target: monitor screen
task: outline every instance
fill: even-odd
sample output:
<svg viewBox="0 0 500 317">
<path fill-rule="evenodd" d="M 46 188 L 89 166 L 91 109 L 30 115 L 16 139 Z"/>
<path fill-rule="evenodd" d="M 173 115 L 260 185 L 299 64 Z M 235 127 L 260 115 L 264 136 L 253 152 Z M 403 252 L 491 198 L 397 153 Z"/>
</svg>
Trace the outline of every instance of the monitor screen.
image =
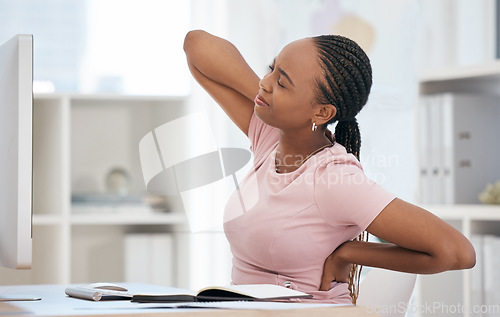
<svg viewBox="0 0 500 317">
<path fill-rule="evenodd" d="M 17 35 L 0 46 L 0 266 L 16 269 L 31 269 L 32 253 L 32 157 L 33 71 L 33 35 Z"/>
</svg>

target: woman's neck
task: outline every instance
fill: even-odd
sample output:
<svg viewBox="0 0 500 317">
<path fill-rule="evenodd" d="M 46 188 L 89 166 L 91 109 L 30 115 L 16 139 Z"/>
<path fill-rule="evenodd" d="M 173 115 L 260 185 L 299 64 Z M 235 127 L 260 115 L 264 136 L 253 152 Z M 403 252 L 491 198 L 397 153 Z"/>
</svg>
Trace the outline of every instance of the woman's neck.
<svg viewBox="0 0 500 317">
<path fill-rule="evenodd" d="M 289 172 L 294 170 L 301 166 L 306 160 L 324 148 L 331 146 L 332 144 L 331 140 L 327 137 L 323 131 L 318 130 L 313 133 L 294 134 L 281 132 L 275 159 L 276 166 L 278 172 Z"/>
</svg>

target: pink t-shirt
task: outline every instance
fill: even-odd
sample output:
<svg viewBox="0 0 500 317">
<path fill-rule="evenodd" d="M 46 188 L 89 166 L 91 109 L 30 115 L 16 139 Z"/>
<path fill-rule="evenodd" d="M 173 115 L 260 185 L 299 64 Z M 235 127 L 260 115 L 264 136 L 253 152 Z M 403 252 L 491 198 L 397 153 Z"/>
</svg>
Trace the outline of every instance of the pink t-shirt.
<svg viewBox="0 0 500 317">
<path fill-rule="evenodd" d="M 307 160 L 296 171 L 280 174 L 275 171 L 275 154 L 279 139 L 279 130 L 264 123 L 254 114 L 251 119 L 248 133 L 254 158 L 254 167 L 241 183 L 226 205 L 224 228 L 233 256 L 232 283 L 237 284 L 271 284 L 284 285 L 313 295 L 313 300 L 334 303 L 351 303 L 347 284 L 333 282 L 329 291 L 319 291 L 324 262 L 328 255 L 341 244 L 358 236 L 395 197 L 365 176 L 357 159 L 340 144 L 322 150 Z"/>
</svg>

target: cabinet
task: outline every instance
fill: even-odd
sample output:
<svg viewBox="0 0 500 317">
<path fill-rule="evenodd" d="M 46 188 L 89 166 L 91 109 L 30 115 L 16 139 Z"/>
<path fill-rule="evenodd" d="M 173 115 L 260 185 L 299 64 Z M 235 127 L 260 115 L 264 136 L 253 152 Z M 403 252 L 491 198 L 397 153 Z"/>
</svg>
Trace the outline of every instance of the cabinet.
<svg viewBox="0 0 500 317">
<path fill-rule="evenodd" d="M 500 312 L 500 303 L 488 302 L 485 297 L 484 281 L 488 278 L 488 268 L 492 263 L 484 263 L 485 258 L 481 256 L 477 242 L 477 237 L 484 235 L 500 236 L 500 206 L 490 205 L 462 205 L 424 205 L 424 207 L 452 225 L 472 241 L 477 253 L 476 265 L 472 270 L 452 271 L 431 275 L 419 275 L 416 288 L 417 294 L 416 306 L 412 308 L 419 312 L 418 316 L 433 316 L 437 315 L 448 316 L 498 316 Z M 500 249 L 493 252 L 499 253 Z"/>
<path fill-rule="evenodd" d="M 185 286 L 187 273 L 183 271 L 187 260 L 187 235 L 185 214 L 177 197 L 167 197 L 163 210 L 151 207 L 142 177 L 139 155 L 139 140 L 153 129 L 168 121 L 182 116 L 187 113 L 187 97 L 91 95 L 41 94 L 34 97 L 33 236 L 33 260 L 32 269 L 26 271 L 0 270 L 0 284 L 85 283 L 99 281 L 125 281 L 125 259 L 124 241 L 128 234 L 149 233 L 171 235 L 173 243 L 169 257 L 172 261 L 170 285 Z M 125 192 L 110 194 L 105 178 L 116 168 L 126 172 Z M 109 202 L 110 197 L 133 198 L 133 203 Z M 93 199 L 92 204 L 73 203 L 75 196 Z"/>
<path fill-rule="evenodd" d="M 477 290 L 483 287 L 479 283 L 488 279 L 486 267 L 491 267 L 492 263 L 488 263 L 486 258 L 478 256 L 475 268 L 471 270 L 452 271 L 434 275 L 421 275 L 418 280 L 417 287 L 417 306 L 413 308 L 422 316 L 438 315 L 455 316 L 500 316 L 500 303 L 492 303 L 485 300 L 485 290 Z M 500 96 L 500 61 L 482 65 L 432 71 L 422 73 L 420 79 L 420 96 L 445 93 L 475 94 L 493 96 Z M 466 204 L 430 204 L 423 206 L 458 229 L 474 243 L 477 237 L 486 235 L 500 236 L 500 206 L 496 205 Z M 497 139 L 500 134 L 500 115 L 495 120 L 494 142 L 482 145 L 489 148 L 489 155 L 500 156 L 500 144 Z M 425 123 L 420 116 L 416 134 L 418 139 L 425 132 Z M 481 155 L 478 155 L 472 164 L 481 164 Z M 470 105 L 480 111 L 480 105 Z M 500 250 L 492 250 L 498 254 Z M 498 164 L 495 168 L 499 170 Z M 484 185 L 489 182 L 485 180 Z"/>
</svg>

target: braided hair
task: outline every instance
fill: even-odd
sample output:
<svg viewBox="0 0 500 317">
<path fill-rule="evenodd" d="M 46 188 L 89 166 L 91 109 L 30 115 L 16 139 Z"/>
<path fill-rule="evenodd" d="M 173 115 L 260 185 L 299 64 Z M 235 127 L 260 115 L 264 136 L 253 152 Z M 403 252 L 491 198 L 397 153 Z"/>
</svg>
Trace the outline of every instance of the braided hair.
<svg viewBox="0 0 500 317">
<path fill-rule="evenodd" d="M 361 140 L 358 124 L 355 117 L 367 102 L 372 83 L 372 72 L 369 58 L 357 43 L 345 37 L 338 35 L 320 35 L 312 38 L 317 48 L 320 60 L 324 70 L 324 80 L 317 80 L 317 86 L 318 90 L 317 97 L 317 102 L 321 104 L 332 104 L 337 110 L 336 115 L 327 124 L 338 122 L 335 129 L 335 140 L 344 146 L 348 152 L 353 154 L 359 159 Z"/>
<path fill-rule="evenodd" d="M 337 110 L 336 114 L 326 125 L 337 122 L 335 129 L 335 141 L 341 144 L 359 160 L 361 138 L 358 124 L 355 117 L 367 102 L 372 83 L 372 71 L 369 58 L 357 43 L 345 37 L 337 35 L 320 35 L 312 38 L 317 48 L 319 57 L 324 73 L 324 80 L 317 80 L 317 102 L 321 104 L 332 104 Z M 349 288 L 351 299 L 355 305 L 359 292 L 359 279 L 362 267 L 353 263 L 349 276 Z M 368 240 L 368 233 L 364 232 L 354 240 L 363 241 Z"/>
</svg>

